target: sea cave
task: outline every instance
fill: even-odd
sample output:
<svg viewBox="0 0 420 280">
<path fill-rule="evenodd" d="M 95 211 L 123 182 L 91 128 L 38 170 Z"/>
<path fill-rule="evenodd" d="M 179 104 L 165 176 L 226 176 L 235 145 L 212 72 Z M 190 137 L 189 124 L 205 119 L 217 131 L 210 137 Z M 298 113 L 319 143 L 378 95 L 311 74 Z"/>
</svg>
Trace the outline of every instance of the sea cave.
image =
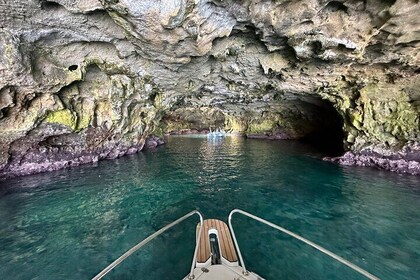
<svg viewBox="0 0 420 280">
<path fill-rule="evenodd" d="M 267 0 L 6 0 L 0 3 L 0 263 L 0 274 L 9 279 L 222 279 L 362 279 L 417 279 L 419 274 L 420 199 L 420 2 L 410 0 L 309 0 L 305 1 Z M 154 235 L 181 217 L 186 219 L 153 239 Z M 135 246 L 148 236 L 154 240 L 142 248 Z M 194 215 L 206 218 L 197 225 Z M 121 254 L 128 258 L 118 266 Z"/>
</svg>

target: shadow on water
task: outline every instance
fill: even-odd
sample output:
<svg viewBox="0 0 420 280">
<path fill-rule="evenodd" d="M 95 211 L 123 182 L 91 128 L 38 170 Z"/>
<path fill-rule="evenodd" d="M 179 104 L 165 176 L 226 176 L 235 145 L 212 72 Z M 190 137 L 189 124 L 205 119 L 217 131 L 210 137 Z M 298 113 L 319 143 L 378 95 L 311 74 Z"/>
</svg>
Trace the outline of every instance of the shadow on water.
<svg viewBox="0 0 420 280">
<path fill-rule="evenodd" d="M 216 141 L 209 141 L 205 138 L 171 137 L 163 147 L 123 158 L 66 170 L 12 179 L 0 183 L 0 275 L 10 275 L 10 279 L 61 279 L 65 278 L 84 279 L 91 277 L 132 246 L 161 227 L 193 209 L 198 209 L 208 218 L 226 219 L 230 209 L 240 208 L 270 220 L 320 244 L 384 279 L 415 279 L 420 272 L 417 265 L 420 261 L 420 236 L 418 203 L 420 196 L 420 177 L 406 176 L 365 168 L 342 167 L 320 160 L 322 154 L 309 145 L 297 142 L 253 140 L 230 137 Z M 248 267 L 269 279 L 360 279 L 356 274 L 307 247 L 248 219 L 236 216 L 234 223 Z M 179 279 L 187 275 L 193 250 L 194 230 L 196 220 L 192 219 L 169 232 L 132 257 L 111 273 L 109 279 Z"/>
</svg>

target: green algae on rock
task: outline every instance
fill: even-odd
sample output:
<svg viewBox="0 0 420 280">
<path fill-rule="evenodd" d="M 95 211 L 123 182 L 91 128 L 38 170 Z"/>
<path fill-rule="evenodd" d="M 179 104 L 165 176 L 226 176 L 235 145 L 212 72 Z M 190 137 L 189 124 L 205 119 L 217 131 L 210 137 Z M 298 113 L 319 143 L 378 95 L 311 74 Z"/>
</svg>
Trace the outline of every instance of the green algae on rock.
<svg viewBox="0 0 420 280">
<path fill-rule="evenodd" d="M 61 110 L 55 111 L 48 113 L 48 114 L 44 120 L 45 122 L 50 123 L 55 123 L 64 125 L 69 127 L 74 130 L 76 127 L 76 117 L 74 113 L 73 113 L 68 109 L 65 109 Z"/>
</svg>

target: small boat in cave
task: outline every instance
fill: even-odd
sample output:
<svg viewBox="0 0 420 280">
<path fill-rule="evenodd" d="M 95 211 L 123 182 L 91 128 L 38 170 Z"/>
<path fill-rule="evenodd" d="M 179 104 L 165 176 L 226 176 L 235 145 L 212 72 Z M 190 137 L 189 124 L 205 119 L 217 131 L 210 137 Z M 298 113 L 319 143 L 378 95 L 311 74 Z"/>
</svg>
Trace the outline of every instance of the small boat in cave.
<svg viewBox="0 0 420 280">
<path fill-rule="evenodd" d="M 211 130 L 211 127 L 210 130 L 208 134 L 207 135 L 208 138 L 218 138 L 226 136 L 226 132 L 224 130 L 220 129 L 220 128 L 214 131 Z"/>
<path fill-rule="evenodd" d="M 195 279 L 206 280 L 263 280 L 264 278 L 253 272 L 247 270 L 231 223 L 233 214 L 238 213 L 246 216 L 282 232 L 307 244 L 356 271 L 369 279 L 379 279 L 379 278 L 328 250 L 315 243 L 304 238 L 286 229 L 254 215 L 239 209 L 235 209 L 230 212 L 228 219 L 229 228 L 223 221 L 215 219 L 209 219 L 203 220 L 203 216 L 199 211 L 195 210 L 183 216 L 152 234 L 122 255 L 93 278 L 91 280 L 99 280 L 119 264 L 139 249 L 164 232 L 188 218 L 194 215 L 199 215 L 200 221 L 196 229 L 196 242 L 190 273 L 182 279 L 189 280 Z"/>
</svg>

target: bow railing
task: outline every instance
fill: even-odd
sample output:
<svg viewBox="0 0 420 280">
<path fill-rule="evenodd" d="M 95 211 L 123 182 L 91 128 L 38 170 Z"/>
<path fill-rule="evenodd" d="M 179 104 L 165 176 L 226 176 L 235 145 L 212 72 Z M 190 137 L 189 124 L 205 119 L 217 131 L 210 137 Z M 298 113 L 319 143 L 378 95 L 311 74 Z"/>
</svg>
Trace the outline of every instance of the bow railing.
<svg viewBox="0 0 420 280">
<path fill-rule="evenodd" d="M 200 219 L 200 225 L 199 232 L 197 236 L 196 244 L 192 263 L 190 273 L 188 277 L 190 279 L 194 279 L 194 271 L 199 243 L 199 239 L 201 235 L 203 223 L 203 218 L 202 214 L 198 211 L 194 210 L 185 215 L 171 223 L 165 226 L 149 236 L 134 246 L 118 258 L 99 273 L 94 277 L 93 276 L 92 280 L 98 280 L 105 276 L 108 273 L 127 258 L 141 248 L 147 244 L 155 238 L 174 226 L 180 223 L 190 217 L 194 215 L 198 215 Z"/>
</svg>

